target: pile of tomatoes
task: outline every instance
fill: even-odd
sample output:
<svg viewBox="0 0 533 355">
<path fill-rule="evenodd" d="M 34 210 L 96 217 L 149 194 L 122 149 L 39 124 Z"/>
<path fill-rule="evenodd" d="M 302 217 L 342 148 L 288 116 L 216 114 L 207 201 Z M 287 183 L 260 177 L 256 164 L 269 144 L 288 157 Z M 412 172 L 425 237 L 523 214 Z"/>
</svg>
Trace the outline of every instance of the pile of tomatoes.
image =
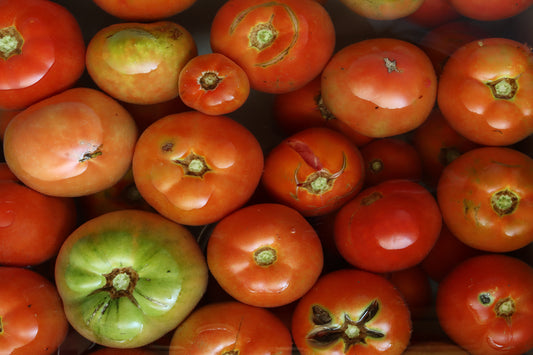
<svg viewBox="0 0 533 355">
<path fill-rule="evenodd" d="M 525 354 L 533 350 L 533 73 L 531 0 L 379 0 L 179 0 L 175 1 L 63 0 L 0 0 L 0 279 L 0 353 L 13 354 L 392 354 Z"/>
</svg>

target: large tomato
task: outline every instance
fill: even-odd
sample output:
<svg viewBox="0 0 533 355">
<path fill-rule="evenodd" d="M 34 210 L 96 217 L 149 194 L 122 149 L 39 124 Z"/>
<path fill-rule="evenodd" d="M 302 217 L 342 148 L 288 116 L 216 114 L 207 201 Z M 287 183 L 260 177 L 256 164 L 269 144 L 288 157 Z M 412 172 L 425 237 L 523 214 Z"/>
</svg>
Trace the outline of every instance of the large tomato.
<svg viewBox="0 0 533 355">
<path fill-rule="evenodd" d="M 350 269 L 344 269 L 331 272 L 322 276 L 308 293 L 299 300 L 293 313 L 291 329 L 294 341 L 299 351 L 303 354 L 349 355 L 356 354 L 402 354 L 409 342 L 411 334 L 411 320 L 408 308 L 402 296 L 392 283 L 381 276 L 365 271 Z"/>
<path fill-rule="evenodd" d="M 319 2 L 310 0 L 229 0 L 219 8 L 211 24 L 210 41 L 213 52 L 222 53 L 239 64 L 248 75 L 252 89 L 271 93 L 282 93 L 298 89 L 319 75 L 334 51 L 335 43 L 335 29 L 329 14 Z"/>
<path fill-rule="evenodd" d="M 186 10 L 194 4 L 197 0 L 130 0 L 126 2 L 119 0 L 93 0 L 100 8 L 112 15 L 124 20 L 133 21 L 151 21 L 158 20 L 170 17 Z"/>
<path fill-rule="evenodd" d="M 367 0 L 341 0 L 342 3 L 357 14 L 367 18 L 378 20 L 393 20 L 408 16 L 415 12 L 424 2 L 424 0 L 375 0 L 371 1 Z"/>
<path fill-rule="evenodd" d="M 533 242 L 533 180 L 533 159 L 525 154 L 507 147 L 481 147 L 467 152 L 458 157 L 444 169 L 437 186 L 437 198 L 445 224 L 455 236 L 465 244 L 481 250 L 495 252 L 507 252 L 521 248 Z"/>
<path fill-rule="evenodd" d="M 66 240 L 59 251 L 55 266 L 55 278 L 58 290 L 63 302 L 67 318 L 76 331 L 89 340 L 108 347 L 125 348 L 139 347 L 150 343 L 161 337 L 174 328 L 191 312 L 205 292 L 207 280 L 207 267 L 204 256 L 191 233 L 184 227 L 153 213 L 135 210 L 124 210 L 106 214 L 87 221 L 75 230 Z"/>
<path fill-rule="evenodd" d="M 190 111 L 167 116 L 155 122 L 144 131 L 137 142 L 133 159 L 133 174 L 136 185 L 143 198 L 161 214 L 180 223 L 190 225 L 199 225 L 212 223 L 240 207 L 252 196 L 258 184 L 263 170 L 264 160 L 262 148 L 253 134 L 235 120 L 225 116 L 211 116 L 195 111 Z"/>
<path fill-rule="evenodd" d="M 521 260 L 509 256 L 498 254 L 491 254 L 473 257 L 463 262 L 450 273 L 440 284 L 437 292 L 436 307 L 439 323 L 450 338 L 473 355 L 489 355 L 493 354 L 520 355 L 533 349 L 533 274 L 533 268 Z"/>
<path fill-rule="evenodd" d="M 81 29 L 76 19 L 67 9 L 52 1 L 44 0 L 0 0 L 0 109 L 21 109 L 47 97 L 58 93 L 74 85 L 81 76 L 85 68 L 85 44 Z"/>
<path fill-rule="evenodd" d="M 462 15 L 476 20 L 487 21 L 493 21 L 505 19 L 519 14 L 528 9 L 533 4 L 533 0 L 471 0 L 467 1 L 459 0 L 448 0 L 451 5 Z"/>
</svg>

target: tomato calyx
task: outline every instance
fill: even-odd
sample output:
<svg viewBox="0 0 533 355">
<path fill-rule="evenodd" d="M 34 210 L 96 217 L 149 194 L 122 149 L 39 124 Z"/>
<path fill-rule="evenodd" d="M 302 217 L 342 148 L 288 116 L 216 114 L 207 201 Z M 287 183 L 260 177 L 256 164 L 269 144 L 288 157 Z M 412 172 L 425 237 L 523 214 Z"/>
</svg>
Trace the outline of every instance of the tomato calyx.
<svg viewBox="0 0 533 355">
<path fill-rule="evenodd" d="M 321 93 L 319 93 L 319 94 L 315 96 L 314 100 L 321 115 L 326 121 L 330 121 L 336 118 L 327 107 L 324 102 Z"/>
<path fill-rule="evenodd" d="M 388 73 L 395 72 L 399 72 L 401 71 L 397 68 L 397 64 L 396 60 L 385 57 L 383 58 L 384 60 L 385 66 L 387 70 Z"/>
<path fill-rule="evenodd" d="M 510 297 L 506 297 L 497 301 L 494 307 L 494 311 L 498 317 L 504 318 L 507 323 L 511 322 L 512 315 L 516 312 L 516 306 L 514 300 Z"/>
<path fill-rule="evenodd" d="M 249 45 L 259 50 L 266 48 L 272 44 L 277 37 L 278 34 L 275 28 L 271 23 L 272 17 L 269 22 L 265 23 L 260 23 L 254 26 L 250 32 L 249 40 L 250 39 Z"/>
<path fill-rule="evenodd" d="M 501 217 L 513 213 L 516 209 L 519 203 L 520 198 L 516 193 L 508 188 L 498 191 L 492 194 L 491 199 L 491 204 L 493 211 Z"/>
<path fill-rule="evenodd" d="M 254 258 L 254 262 L 259 266 L 263 267 L 267 267 L 275 263 L 277 259 L 277 253 L 275 249 L 269 246 L 264 246 L 255 250 L 253 254 Z"/>
<path fill-rule="evenodd" d="M 207 164 L 205 158 L 194 153 L 190 153 L 188 156 L 183 159 L 177 159 L 173 161 L 182 167 L 185 175 L 190 176 L 203 177 L 207 172 L 212 171 Z"/>
<path fill-rule="evenodd" d="M 493 96 L 497 99 L 509 100 L 513 98 L 516 94 L 518 90 L 518 85 L 515 78 L 511 78 L 504 77 L 497 80 L 491 82 L 485 83 L 491 90 Z"/>
<path fill-rule="evenodd" d="M 24 39 L 17 29 L 14 26 L 4 27 L 5 28 L 0 29 L 0 56 L 3 60 L 7 60 L 12 56 L 22 54 L 22 47 L 24 43 Z"/>
<path fill-rule="evenodd" d="M 224 79 L 220 77 L 219 77 L 217 73 L 209 71 L 208 72 L 204 72 L 198 81 L 199 84 L 203 90 L 210 91 L 216 89 L 221 81 Z"/>
<path fill-rule="evenodd" d="M 91 292 L 91 295 L 101 292 L 107 292 L 112 300 L 123 297 L 128 298 L 136 307 L 140 307 L 133 296 L 133 291 L 139 278 L 138 274 L 132 267 L 124 267 L 122 268 L 115 268 L 110 272 L 103 275 L 106 281 L 104 286 Z"/>
</svg>

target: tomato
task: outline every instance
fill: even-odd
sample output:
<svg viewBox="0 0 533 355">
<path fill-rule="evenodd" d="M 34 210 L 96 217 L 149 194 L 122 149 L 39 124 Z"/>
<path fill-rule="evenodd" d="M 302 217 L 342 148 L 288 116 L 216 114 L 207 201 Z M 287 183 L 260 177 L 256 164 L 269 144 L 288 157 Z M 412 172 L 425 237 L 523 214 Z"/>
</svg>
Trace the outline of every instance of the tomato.
<svg viewBox="0 0 533 355">
<path fill-rule="evenodd" d="M 347 137 L 333 130 L 326 128 L 308 128 L 285 139 L 270 151 L 265 160 L 265 165 L 262 177 L 262 184 L 275 201 L 282 203 L 294 208 L 306 217 L 326 214 L 336 210 L 359 192 L 363 184 L 364 178 L 364 171 L 363 160 L 359 150 Z"/>
<path fill-rule="evenodd" d="M 322 276 L 308 293 L 299 300 L 294 311 L 292 322 L 292 333 L 294 341 L 299 351 L 303 354 L 328 354 L 332 355 L 357 354 L 402 354 L 409 342 L 411 333 L 411 321 L 409 311 L 401 295 L 391 282 L 380 276 L 369 272 L 352 269 L 344 269 L 331 272 Z"/>
<path fill-rule="evenodd" d="M 8 124 L 16 115 L 22 111 L 23 110 L 0 110 L 0 141 L 4 140 L 3 139 L 4 134 Z"/>
<path fill-rule="evenodd" d="M 398 179 L 405 179 L 415 181 L 420 181 L 422 177 L 422 163 L 421 158 L 417 150 L 409 142 L 398 137 L 391 137 L 377 139 L 359 148 L 365 164 L 365 185 L 368 187 L 387 180 Z"/>
<path fill-rule="evenodd" d="M 412 13 L 406 17 L 406 20 L 419 25 L 429 28 L 433 28 L 450 22 L 459 18 L 460 14 L 455 9 L 449 2 L 448 0 L 424 0 L 420 6 Z"/>
<path fill-rule="evenodd" d="M 73 86 L 82 75 L 85 68 L 85 44 L 81 29 L 75 17 L 64 7 L 52 1 L 44 0 L 1 0 L 0 5 L 0 69 L 0 109 L 21 109 Z"/>
<path fill-rule="evenodd" d="M 451 5 L 462 15 L 476 20 L 487 21 L 495 21 L 513 17 L 523 12 L 533 4 L 533 0 L 472 0 L 468 1 L 456 0 L 448 0 Z"/>
<path fill-rule="evenodd" d="M 9 166 L 4 162 L 0 162 L 0 181 L 6 180 L 9 181 L 17 182 L 19 181 L 9 168 Z"/>
<path fill-rule="evenodd" d="M 389 180 L 365 189 L 345 205 L 337 212 L 334 229 L 336 245 L 341 255 L 351 264 L 359 268 L 374 272 L 389 272 L 401 270 L 414 266 L 422 261 L 433 247 L 439 235 L 442 224 L 442 218 L 436 201 L 429 191 L 417 183 L 407 180 Z"/>
<path fill-rule="evenodd" d="M 47 196 L 14 181 L 4 180 L 0 182 L 0 265 L 23 266 L 36 265 L 48 260 L 56 255 L 62 243 L 75 228 L 77 221 L 76 206 L 73 199 L 67 198 Z"/>
<path fill-rule="evenodd" d="M 212 51 L 224 54 L 242 67 L 247 74 L 252 88 L 259 91 L 277 94 L 291 91 L 300 88 L 319 75 L 333 53 L 335 45 L 335 29 L 328 12 L 319 2 L 310 0 L 281 0 L 274 2 L 267 0 L 229 0 L 218 9 L 211 24 L 210 41 Z"/>
<path fill-rule="evenodd" d="M 393 20 L 405 17 L 413 13 L 423 4 L 424 0 L 379 0 L 375 1 L 361 0 L 341 0 L 342 3 L 355 13 L 366 18 L 377 20 Z"/>
<path fill-rule="evenodd" d="M 191 232 L 184 227 L 168 220 L 158 214 L 136 210 L 125 210 L 108 213 L 85 222 L 72 233 L 63 244 L 58 254 L 55 266 L 55 278 L 58 291 L 62 299 L 66 315 L 73 328 L 87 339 L 107 347 L 126 348 L 140 347 L 156 340 L 174 328 L 189 314 L 199 301 L 205 291 L 207 279 L 207 266 L 203 255 Z"/>
<path fill-rule="evenodd" d="M 533 334 L 531 330 L 533 326 L 533 268 L 521 260 L 509 256 L 498 254 L 489 254 L 471 258 L 463 262 L 456 268 L 441 282 L 437 292 L 436 308 L 439 322 L 443 329 L 451 339 L 470 353 L 474 355 L 481 354 L 485 355 L 496 354 L 523 354 L 533 348 Z"/>
<path fill-rule="evenodd" d="M 159 21 L 148 23 L 116 23 L 101 29 L 92 37 L 87 47 L 86 62 L 87 71 L 98 87 L 114 98 L 125 102 L 137 104 L 153 104 L 167 101 L 175 98 L 179 95 L 178 81 L 180 72 L 188 61 L 197 55 L 197 48 L 196 43 L 191 33 L 181 25 L 170 21 Z"/>
<path fill-rule="evenodd" d="M 0 352 L 4 354 L 18 355 L 33 354 L 55 354 L 58 348 L 67 336 L 69 325 L 62 308 L 61 300 L 53 284 L 41 275 L 29 269 L 3 266 L 0 269 L 0 277 L 3 283 L 0 295 Z"/>
<path fill-rule="evenodd" d="M 27 186 L 47 195 L 67 197 L 80 196 L 97 192 L 114 185 L 127 171 L 130 165 L 137 136 L 137 129 L 131 115 L 117 102 L 102 92 L 92 89 L 80 87 L 66 90 L 61 93 L 43 100 L 29 107 L 13 118 L 6 130 L 3 143 L 5 159 L 13 173 Z"/>
<path fill-rule="evenodd" d="M 101 348 L 97 350 L 89 353 L 89 355 L 157 355 L 157 353 L 148 349 L 137 348 L 131 349 L 109 348 Z"/>
<path fill-rule="evenodd" d="M 93 0 L 95 4 L 108 13 L 123 20 L 134 21 L 152 21 L 170 17 L 182 12 L 191 7 L 197 0 L 152 0 L 148 1 L 144 0 L 130 0 L 126 3 L 119 0 Z"/>
<path fill-rule="evenodd" d="M 179 223 L 190 225 L 199 225 L 213 223 L 242 206 L 253 194 L 260 180 L 264 164 L 263 151 L 255 136 L 237 121 L 225 116 L 210 116 L 196 111 L 190 111 L 167 116 L 155 122 L 144 131 L 137 142 L 133 159 L 133 173 L 135 183 L 142 197 L 156 210 L 163 215 Z"/>
<path fill-rule="evenodd" d="M 444 169 L 437 187 L 437 197 L 444 221 L 452 233 L 465 244 L 480 250 L 495 252 L 508 252 L 525 246 L 533 241 L 533 223 L 530 217 L 533 213 L 533 159 L 525 154 L 507 147 L 481 147 L 462 154 Z"/>
<path fill-rule="evenodd" d="M 169 349 L 169 355 L 188 354 L 186 355 L 201 354 L 226 355 L 233 354 L 271 354 L 288 355 L 292 354 L 292 339 L 288 328 L 269 310 L 237 302 L 218 302 L 205 305 L 197 309 L 181 324 L 177 328 L 173 335 Z"/>
<path fill-rule="evenodd" d="M 130 113 L 135 121 L 140 132 L 144 131 L 146 128 L 157 120 L 165 116 L 172 114 L 191 110 L 185 105 L 179 96 L 168 101 L 152 104 L 135 104 L 124 102 L 120 102 L 123 107 Z"/>
<path fill-rule="evenodd" d="M 518 142 L 533 133 L 533 111 L 533 55 L 530 48 L 523 44 L 513 40 L 504 38 L 489 38 L 464 44 L 454 52 L 444 66 L 438 85 L 438 104 L 441 112 L 455 130 L 468 139 L 483 145 L 508 145 Z"/>
<path fill-rule="evenodd" d="M 250 87 L 248 76 L 238 64 L 224 55 L 219 53 L 209 53 L 197 56 L 188 61 L 180 72 L 178 85 L 180 97 L 186 105 L 203 113 L 214 115 L 221 115 L 230 113 L 241 107 L 246 101 L 249 95 Z"/>
<path fill-rule="evenodd" d="M 209 269 L 221 287 L 238 301 L 258 307 L 278 307 L 295 301 L 311 288 L 322 272 L 323 257 L 320 239 L 308 221 L 294 209 L 284 205 L 267 203 L 251 205 L 238 210 L 219 221 L 211 233 L 207 246 L 207 261 Z"/>
<path fill-rule="evenodd" d="M 374 38 L 356 42 L 346 46 L 334 54 L 322 73 L 321 88 L 323 101 L 334 116 L 362 134 L 371 137 L 386 137 L 405 133 L 419 126 L 427 118 L 435 103 L 437 84 L 436 75 L 431 62 L 422 49 L 406 41 L 390 38 Z"/>
</svg>

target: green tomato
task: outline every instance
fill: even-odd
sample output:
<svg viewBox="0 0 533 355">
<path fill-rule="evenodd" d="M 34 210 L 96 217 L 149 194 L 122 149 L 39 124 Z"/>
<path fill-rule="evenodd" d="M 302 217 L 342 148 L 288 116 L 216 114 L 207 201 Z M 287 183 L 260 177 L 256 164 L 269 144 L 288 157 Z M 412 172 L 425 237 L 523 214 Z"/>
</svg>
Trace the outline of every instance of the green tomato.
<svg viewBox="0 0 533 355">
<path fill-rule="evenodd" d="M 138 210 L 124 210 L 105 214 L 84 223 L 69 236 L 60 249 L 55 266 L 55 277 L 58 290 L 63 302 L 66 315 L 73 328 L 86 338 L 101 345 L 118 348 L 130 348 L 143 346 L 156 340 L 174 328 L 192 311 L 206 290 L 208 273 L 205 258 L 196 241 L 188 229 L 157 214 Z"/>
</svg>

